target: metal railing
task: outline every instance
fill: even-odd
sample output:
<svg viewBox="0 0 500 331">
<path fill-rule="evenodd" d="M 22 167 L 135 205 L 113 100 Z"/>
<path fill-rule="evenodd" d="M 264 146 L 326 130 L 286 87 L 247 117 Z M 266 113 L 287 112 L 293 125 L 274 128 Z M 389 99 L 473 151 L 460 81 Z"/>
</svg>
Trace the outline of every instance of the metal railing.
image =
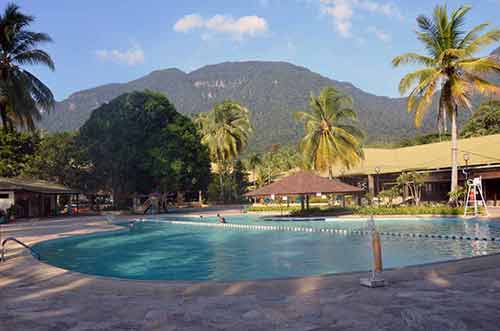
<svg viewBox="0 0 500 331">
<path fill-rule="evenodd" d="M 7 242 L 12 241 L 20 245 L 29 250 L 31 254 L 39 260 L 41 259 L 41 258 L 40 254 L 33 249 L 33 248 L 17 239 L 14 237 L 9 237 L 4 240 L 3 240 L 2 244 L 1 261 L 5 261 L 6 245 Z"/>
</svg>

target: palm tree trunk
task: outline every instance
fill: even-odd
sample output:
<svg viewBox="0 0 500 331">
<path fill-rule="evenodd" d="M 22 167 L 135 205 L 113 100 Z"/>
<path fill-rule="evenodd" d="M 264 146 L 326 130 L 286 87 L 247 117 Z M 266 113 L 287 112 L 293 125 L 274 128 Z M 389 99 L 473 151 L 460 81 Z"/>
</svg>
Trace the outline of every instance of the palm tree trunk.
<svg viewBox="0 0 500 331">
<path fill-rule="evenodd" d="M 447 115 L 446 108 L 443 108 L 442 111 L 442 121 L 443 133 L 446 134 L 447 134 L 448 130 L 447 123 Z"/>
<path fill-rule="evenodd" d="M 219 197 L 221 202 L 225 201 L 224 200 L 224 195 L 225 197 L 224 190 L 224 184 L 223 173 L 220 169 L 219 172 L 219 184 L 220 188 Z"/>
<path fill-rule="evenodd" d="M 455 191 L 458 187 L 458 160 L 457 156 L 458 152 L 457 145 L 458 134 L 457 121 L 457 108 L 455 105 L 451 112 L 451 145 L 452 149 L 451 162 L 452 171 L 451 176 L 451 192 Z"/>
<path fill-rule="evenodd" d="M 0 104 L 0 117 L 2 121 L 2 124 L 4 132 L 8 132 L 8 121 L 6 112 L 6 108 L 5 106 Z"/>
</svg>

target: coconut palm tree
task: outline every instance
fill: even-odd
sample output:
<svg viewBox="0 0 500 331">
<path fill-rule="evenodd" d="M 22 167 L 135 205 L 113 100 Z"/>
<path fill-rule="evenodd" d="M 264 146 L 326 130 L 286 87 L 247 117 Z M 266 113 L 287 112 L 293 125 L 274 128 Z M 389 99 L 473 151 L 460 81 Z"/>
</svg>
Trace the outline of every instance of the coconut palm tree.
<svg viewBox="0 0 500 331">
<path fill-rule="evenodd" d="M 246 165 L 247 169 L 251 171 L 253 179 L 256 183 L 256 173 L 257 169 L 262 163 L 262 158 L 260 154 L 256 153 L 252 153 L 248 158 L 246 161 Z"/>
<path fill-rule="evenodd" d="M 331 86 L 323 89 L 318 96 L 311 94 L 309 102 L 310 112 L 299 112 L 295 114 L 296 118 L 305 123 L 305 135 L 301 141 L 300 146 L 304 161 L 309 168 L 320 171 L 324 171 L 328 170 L 331 178 L 332 176 L 332 168 L 336 163 L 348 168 L 352 167 L 364 157 L 361 145 L 363 134 L 353 123 L 357 117 L 352 108 L 352 99 Z"/>
<path fill-rule="evenodd" d="M 17 126 L 26 127 L 34 130 L 34 121 L 41 119 L 41 111 L 51 109 L 54 104 L 54 98 L 51 90 L 35 76 L 27 70 L 23 69 L 23 65 L 42 64 L 54 71 L 54 63 L 49 54 L 42 50 L 37 48 L 39 44 L 52 41 L 48 34 L 33 32 L 26 29 L 34 21 L 33 17 L 20 12 L 19 7 L 14 4 L 8 4 L 0 17 L 0 116 L 4 130 L 11 131 Z"/>
<path fill-rule="evenodd" d="M 236 102 L 229 100 L 224 101 L 224 102 L 217 104 L 208 112 L 200 114 L 194 119 L 200 131 L 202 139 L 202 143 L 208 147 L 212 160 L 216 164 L 219 175 L 220 193 L 222 199 L 224 196 L 224 179 L 231 170 L 233 161 L 239 156 L 243 149 L 247 146 L 249 137 L 252 130 L 250 122 L 249 113 L 248 109 Z"/>
<path fill-rule="evenodd" d="M 465 17 L 471 8 L 470 6 L 462 6 L 448 14 L 447 7 L 444 5 L 435 7 L 432 17 L 421 15 L 417 17 L 417 39 L 423 43 L 427 54 L 408 53 L 395 57 L 392 62 L 395 67 L 404 64 L 417 64 L 423 67 L 404 76 L 400 81 L 399 90 L 402 95 L 410 91 L 407 104 L 408 111 L 414 113 L 416 127 L 420 126 L 432 103 L 434 94 L 438 94 L 438 118 L 442 119 L 447 115 L 451 118 L 452 155 L 451 191 L 458 189 L 457 141 L 458 134 L 457 121 L 457 115 L 458 109 L 470 109 L 472 96 L 474 91 L 484 94 L 489 93 L 499 93 L 499 88 L 485 78 L 486 73 L 500 71 L 500 64 L 490 57 L 479 57 L 474 55 L 485 47 L 500 40 L 500 29 L 494 29 L 484 32 L 490 24 L 485 23 L 478 25 L 467 32 L 464 28 Z"/>
</svg>

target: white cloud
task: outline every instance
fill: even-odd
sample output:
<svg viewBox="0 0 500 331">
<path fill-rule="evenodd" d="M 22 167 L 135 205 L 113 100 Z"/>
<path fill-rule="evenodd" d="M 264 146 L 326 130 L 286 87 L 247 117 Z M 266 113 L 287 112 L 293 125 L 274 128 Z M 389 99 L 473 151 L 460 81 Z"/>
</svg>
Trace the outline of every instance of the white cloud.
<svg viewBox="0 0 500 331">
<path fill-rule="evenodd" d="M 391 41 L 391 37 L 389 34 L 382 30 L 376 27 L 373 26 L 368 28 L 368 32 L 372 33 L 373 34 L 380 40 L 384 42 L 389 42 Z"/>
<path fill-rule="evenodd" d="M 341 36 L 347 38 L 352 36 L 351 29 L 353 25 L 353 19 L 359 12 L 367 12 L 382 15 L 388 17 L 395 17 L 401 19 L 403 18 L 398 8 L 393 3 L 382 3 L 372 0 L 319 0 L 322 12 L 332 17 L 335 28 Z M 382 32 L 378 36 L 387 40 L 388 35 Z"/>
<path fill-rule="evenodd" d="M 244 16 L 236 19 L 230 16 L 222 15 L 216 15 L 207 19 L 202 18 L 200 15 L 192 14 L 183 17 L 176 22 L 173 28 L 178 32 L 187 32 L 191 30 L 198 29 L 204 30 L 204 39 L 207 39 L 207 32 L 223 34 L 229 35 L 234 38 L 239 40 L 246 36 L 254 37 L 267 31 L 268 29 L 268 25 L 265 19 L 257 16 Z"/>
<path fill-rule="evenodd" d="M 384 15 L 390 17 L 402 18 L 402 15 L 399 10 L 394 4 L 390 3 L 379 3 L 374 1 L 368 0 L 355 0 L 354 2 L 356 6 L 363 10 Z"/>
<path fill-rule="evenodd" d="M 196 14 L 190 14 L 192 15 L 187 15 L 183 17 L 176 22 L 174 26 L 174 30 L 178 32 L 184 32 L 192 29 L 197 28 L 203 27 L 205 23 L 203 19 L 200 15 Z"/>
<path fill-rule="evenodd" d="M 104 49 L 95 51 L 95 54 L 99 59 L 128 65 L 133 66 L 144 62 L 144 52 L 139 45 L 134 45 L 130 48 L 125 50 L 116 50 L 118 49 L 106 50 Z"/>
<path fill-rule="evenodd" d="M 351 23 L 351 19 L 353 15 L 353 9 L 350 2 L 347 0 L 337 0 L 335 1 L 321 0 L 322 4 L 323 4 L 322 11 L 330 16 L 334 17 L 334 23 L 336 28 L 340 35 L 344 37 L 348 37 L 351 35 L 350 30 L 352 25 Z"/>
</svg>

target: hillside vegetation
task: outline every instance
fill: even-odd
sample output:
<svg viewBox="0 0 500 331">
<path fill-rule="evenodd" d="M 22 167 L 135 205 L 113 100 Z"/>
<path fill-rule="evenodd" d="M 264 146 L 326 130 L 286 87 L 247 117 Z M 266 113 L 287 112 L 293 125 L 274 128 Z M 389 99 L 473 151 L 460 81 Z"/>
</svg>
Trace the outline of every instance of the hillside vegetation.
<svg viewBox="0 0 500 331">
<path fill-rule="evenodd" d="M 194 114 L 207 111 L 215 104 L 229 98 L 241 103 L 250 110 L 252 123 L 255 133 L 249 145 L 251 150 L 261 150 L 274 144 L 285 144 L 296 143 L 303 134 L 303 127 L 293 119 L 293 112 L 307 109 L 308 99 L 311 92 L 318 94 L 321 89 L 327 86 L 333 86 L 352 97 L 354 101 L 354 110 L 357 112 L 360 126 L 366 133 L 367 142 L 387 141 L 432 132 L 435 126 L 435 120 L 430 114 L 420 131 L 414 128 L 412 117 L 406 111 L 406 100 L 402 98 L 392 98 L 382 97 L 367 93 L 349 83 L 332 80 L 311 71 L 305 68 L 282 62 L 235 62 L 207 66 L 187 74 L 177 69 L 155 71 L 146 76 L 124 84 L 110 84 L 75 93 L 63 101 L 56 104 L 56 109 L 43 117 L 41 126 L 51 131 L 62 131 L 79 129 L 90 116 L 92 110 L 122 94 L 138 90 L 148 89 L 165 93 L 182 114 Z"/>
</svg>

